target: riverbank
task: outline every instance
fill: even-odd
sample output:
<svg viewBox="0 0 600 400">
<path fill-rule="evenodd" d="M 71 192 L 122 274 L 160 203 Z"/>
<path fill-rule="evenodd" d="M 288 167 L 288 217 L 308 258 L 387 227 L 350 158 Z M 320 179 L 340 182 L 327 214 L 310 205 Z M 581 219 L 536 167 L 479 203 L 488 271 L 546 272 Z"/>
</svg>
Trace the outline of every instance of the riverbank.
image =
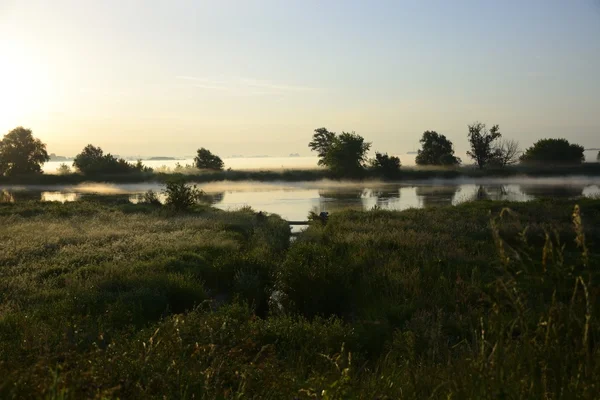
<svg viewBox="0 0 600 400">
<path fill-rule="evenodd" d="M 31 185 L 74 184 L 89 182 L 128 183 L 156 182 L 162 183 L 175 179 L 184 181 L 201 183 L 223 181 L 249 181 L 270 182 L 279 181 L 290 182 L 315 181 L 324 179 L 357 181 L 374 179 L 398 181 L 413 181 L 435 179 L 481 178 L 490 177 L 514 177 L 518 176 L 535 177 L 580 176 L 600 176 L 600 163 L 590 163 L 573 166 L 511 166 L 499 169 L 485 169 L 481 170 L 473 167 L 445 168 L 427 168 L 403 167 L 395 176 L 383 176 L 371 171 L 365 171 L 363 175 L 355 177 L 341 177 L 323 169 L 257 170 L 200 171 L 189 173 L 142 172 L 116 175 L 104 174 L 90 176 L 76 173 L 62 174 L 47 174 L 7 177 L 0 177 L 0 184 L 27 184 Z"/>
<path fill-rule="evenodd" d="M 595 398 L 600 370 L 599 322 L 600 200 L 556 201 L 537 201 L 525 203 L 484 202 L 419 210 L 332 213 L 326 226 L 317 221 L 290 243 L 288 225 L 278 217 L 259 215 L 247 209 L 229 213 L 202 206 L 180 214 L 161 206 L 127 204 L 108 201 L 103 203 L 93 200 L 62 204 L 33 202 L 0 205 L 0 244 L 0 354 L 0 397 L 98 398 L 382 398 L 538 398 L 568 393 L 577 398 Z"/>
</svg>

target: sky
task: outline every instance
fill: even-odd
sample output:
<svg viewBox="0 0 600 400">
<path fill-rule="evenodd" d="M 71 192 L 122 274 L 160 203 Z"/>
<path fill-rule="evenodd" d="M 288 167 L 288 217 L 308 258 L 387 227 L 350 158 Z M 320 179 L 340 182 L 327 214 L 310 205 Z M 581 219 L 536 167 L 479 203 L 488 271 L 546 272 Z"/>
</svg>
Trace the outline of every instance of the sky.
<svg viewBox="0 0 600 400">
<path fill-rule="evenodd" d="M 315 128 L 324 127 L 336 132 L 354 131 L 373 143 L 372 149 L 400 155 L 417 149 L 422 131 L 435 130 L 453 140 L 457 153 L 467 150 L 467 125 L 475 121 L 499 125 L 504 138 L 518 140 L 524 148 L 543 137 L 563 137 L 587 147 L 600 147 L 600 0 L 393 0 L 356 1 L 352 0 L 192 0 L 0 0 L 0 134 L 22 124 L 47 144 L 49 153 L 76 155 L 88 142 L 119 155 L 191 155 L 201 146 L 223 156 L 235 154 L 311 155 L 307 145 Z"/>
</svg>

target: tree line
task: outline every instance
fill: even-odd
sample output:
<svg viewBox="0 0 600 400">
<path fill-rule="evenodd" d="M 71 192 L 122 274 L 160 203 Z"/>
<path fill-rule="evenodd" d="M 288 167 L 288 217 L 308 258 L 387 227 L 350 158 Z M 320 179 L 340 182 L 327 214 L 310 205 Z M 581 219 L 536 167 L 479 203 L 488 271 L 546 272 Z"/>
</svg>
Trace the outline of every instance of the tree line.
<svg viewBox="0 0 600 400">
<path fill-rule="evenodd" d="M 578 164 L 584 161 L 584 147 L 576 144 L 572 144 L 566 139 L 541 139 L 522 152 L 517 141 L 503 139 L 498 124 L 488 129 L 485 123 L 476 122 L 468 126 L 467 136 L 470 148 L 467 154 L 479 168 L 500 168 L 519 163 L 526 164 Z M 360 177 L 367 172 L 387 178 L 397 177 L 401 166 L 399 157 L 376 151 L 373 158 L 366 157 L 372 144 L 354 132 L 343 132 L 339 134 L 329 131 L 325 128 L 317 128 L 314 133 L 308 147 L 319 155 L 318 165 L 328 168 L 333 175 L 343 177 Z M 50 159 L 44 143 L 33 137 L 32 130 L 21 127 L 17 127 L 6 134 L 0 142 L 0 176 L 12 176 L 42 173 L 42 165 Z M 142 164 L 141 160 L 133 163 L 103 151 L 100 147 L 89 144 L 74 158 L 73 167 L 78 172 L 85 175 L 141 173 L 151 173 L 152 169 Z M 463 160 L 455 156 L 454 145 L 446 136 L 435 131 L 425 131 L 420 140 L 421 145 L 415 160 L 418 166 L 459 166 Z M 205 148 L 199 148 L 193 165 L 200 170 L 223 171 L 224 164 L 221 158 Z M 64 163 L 58 172 L 67 173 L 71 172 L 71 168 Z M 600 151 L 597 158 L 600 163 Z"/>
<path fill-rule="evenodd" d="M 0 142 L 0 176 L 13 176 L 42 173 L 42 165 L 50 159 L 46 149 L 46 144 L 34 137 L 31 129 L 17 127 L 6 134 Z M 141 160 L 133 163 L 121 158 L 116 157 L 110 153 L 106 153 L 99 147 L 89 144 L 74 158 L 73 167 L 78 172 L 85 175 L 141 173 L 149 173 L 153 171 L 150 167 L 144 166 Z M 205 148 L 199 148 L 194 161 L 197 169 L 222 170 L 224 165 L 222 159 Z M 63 163 L 59 169 L 59 173 L 70 173 L 72 168 Z"/>
<path fill-rule="evenodd" d="M 466 152 L 478 168 L 500 168 L 519 163 L 524 164 L 579 164 L 584 161 L 584 147 L 576 144 L 571 144 L 568 140 L 548 138 L 539 140 L 522 152 L 516 140 L 503 140 L 499 125 L 494 125 L 488 129 L 485 123 L 476 122 L 469 125 L 467 135 L 470 149 Z M 315 129 L 309 148 L 318 154 L 320 166 L 325 166 L 336 175 L 357 176 L 370 170 L 379 173 L 385 177 L 393 177 L 399 173 L 401 163 L 400 158 L 376 151 L 374 159 L 367 159 L 367 154 L 371 147 L 371 143 L 365 141 L 363 137 L 355 133 L 343 132 L 339 135 L 324 128 Z M 420 139 L 421 147 L 418 151 L 415 161 L 418 166 L 459 166 L 463 160 L 455 156 L 454 145 L 446 136 L 435 131 L 425 131 Z M 597 159 L 600 161 L 600 151 Z"/>
</svg>

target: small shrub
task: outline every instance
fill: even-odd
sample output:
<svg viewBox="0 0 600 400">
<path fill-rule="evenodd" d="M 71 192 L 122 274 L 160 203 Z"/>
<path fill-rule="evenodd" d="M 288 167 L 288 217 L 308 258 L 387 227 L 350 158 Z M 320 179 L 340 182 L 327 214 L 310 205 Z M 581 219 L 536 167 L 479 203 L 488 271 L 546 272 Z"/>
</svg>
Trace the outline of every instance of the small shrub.
<svg viewBox="0 0 600 400">
<path fill-rule="evenodd" d="M 158 194 L 152 190 L 149 190 L 143 194 L 140 202 L 147 204 L 161 206 L 159 205 L 163 205 L 158 197 Z"/>
<path fill-rule="evenodd" d="M 174 208 L 178 210 L 185 210 L 201 202 L 205 194 L 201 189 L 198 189 L 196 185 L 188 185 L 183 182 L 168 182 L 163 193 L 166 195 L 166 205 Z"/>
<path fill-rule="evenodd" d="M 66 164 L 65 163 L 61 163 L 59 167 L 57 169 L 57 174 L 62 175 L 66 175 L 71 173 L 72 171 L 70 167 Z"/>
</svg>

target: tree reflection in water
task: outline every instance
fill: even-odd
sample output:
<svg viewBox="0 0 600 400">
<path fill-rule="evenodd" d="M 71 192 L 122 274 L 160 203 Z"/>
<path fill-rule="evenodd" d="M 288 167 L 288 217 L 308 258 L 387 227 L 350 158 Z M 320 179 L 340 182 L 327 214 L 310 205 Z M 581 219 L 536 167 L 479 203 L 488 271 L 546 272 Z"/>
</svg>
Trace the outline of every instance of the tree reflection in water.
<svg viewBox="0 0 600 400">
<path fill-rule="evenodd" d="M 319 212 L 323 211 L 332 212 L 341 211 L 346 209 L 363 210 L 362 200 L 364 194 L 365 196 L 368 190 L 361 188 L 337 188 L 335 189 L 323 189 L 318 191 L 319 195 Z"/>
<path fill-rule="evenodd" d="M 521 185 L 520 187 L 521 191 L 527 195 L 537 198 L 577 198 L 582 196 L 584 191 L 585 185 L 564 185 L 560 186 L 538 185 Z"/>
<path fill-rule="evenodd" d="M 445 185 L 441 186 L 416 186 L 416 194 L 424 208 L 444 206 L 452 205 L 456 194 L 459 189 L 459 185 Z"/>
</svg>

